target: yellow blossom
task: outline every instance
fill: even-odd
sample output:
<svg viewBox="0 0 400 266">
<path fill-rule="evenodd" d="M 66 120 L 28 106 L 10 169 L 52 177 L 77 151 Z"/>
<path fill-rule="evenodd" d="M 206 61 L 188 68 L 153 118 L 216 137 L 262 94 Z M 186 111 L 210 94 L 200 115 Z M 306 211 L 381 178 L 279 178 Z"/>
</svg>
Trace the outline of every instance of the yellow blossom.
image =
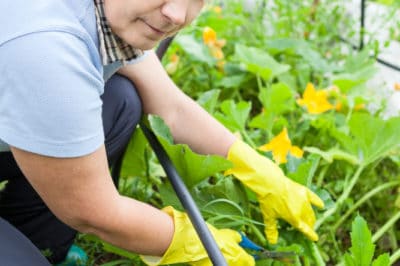
<svg viewBox="0 0 400 266">
<path fill-rule="evenodd" d="M 308 83 L 306 88 L 303 94 L 303 98 L 298 99 L 297 102 L 300 106 L 306 107 L 309 113 L 312 114 L 319 114 L 325 112 L 334 108 L 332 104 L 328 102 L 327 97 L 328 99 L 328 92 L 325 90 L 316 90 L 313 84 L 312 83 Z"/>
<path fill-rule="evenodd" d="M 298 158 L 302 158 L 303 154 L 303 150 L 296 146 L 292 146 L 291 141 L 289 138 L 288 133 L 286 128 L 285 128 L 268 143 L 259 147 L 259 150 L 266 151 L 272 151 L 272 153 L 274 160 L 279 164 L 288 162 L 286 158 L 288 153 Z"/>
<path fill-rule="evenodd" d="M 225 63 L 223 60 L 224 58 L 224 54 L 222 50 L 222 47 L 226 45 L 226 40 L 222 39 L 217 39 L 217 35 L 215 31 L 211 28 L 209 27 L 205 27 L 203 31 L 203 41 L 209 48 L 212 55 L 216 60 L 217 58 L 217 68 L 222 71 Z"/>
<path fill-rule="evenodd" d="M 395 83 L 394 85 L 394 89 L 397 91 L 400 91 L 400 83 Z"/>
<path fill-rule="evenodd" d="M 221 14 L 222 10 L 221 6 L 215 6 L 211 9 L 216 13 L 219 14 Z"/>
<path fill-rule="evenodd" d="M 203 31 L 203 42 L 207 45 L 214 45 L 217 40 L 217 36 L 215 31 L 211 28 L 209 27 L 205 27 Z"/>
<path fill-rule="evenodd" d="M 343 109 L 343 103 L 340 101 L 336 103 L 335 106 L 335 110 L 339 112 Z"/>
<path fill-rule="evenodd" d="M 356 111 L 364 110 L 366 108 L 365 103 L 358 103 L 360 104 L 356 104 L 353 109 Z"/>
</svg>

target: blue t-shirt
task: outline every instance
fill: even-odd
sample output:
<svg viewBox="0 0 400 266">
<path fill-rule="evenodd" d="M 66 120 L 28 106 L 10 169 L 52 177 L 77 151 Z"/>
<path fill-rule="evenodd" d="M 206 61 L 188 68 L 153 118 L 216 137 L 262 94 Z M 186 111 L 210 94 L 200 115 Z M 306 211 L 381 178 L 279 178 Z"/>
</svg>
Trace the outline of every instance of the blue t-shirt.
<svg viewBox="0 0 400 266">
<path fill-rule="evenodd" d="M 102 119 L 102 103 L 100 96 L 103 92 L 104 82 L 122 65 L 118 62 L 103 68 L 98 50 L 98 37 L 96 24 L 94 0 L 37 0 L 33 1 L 17 0 L 1 0 L 0 5 L 0 24 L 3 28 L 0 32 L 0 152 L 9 150 L 9 145 L 38 154 L 57 157 L 75 157 L 91 153 L 104 142 Z"/>
</svg>

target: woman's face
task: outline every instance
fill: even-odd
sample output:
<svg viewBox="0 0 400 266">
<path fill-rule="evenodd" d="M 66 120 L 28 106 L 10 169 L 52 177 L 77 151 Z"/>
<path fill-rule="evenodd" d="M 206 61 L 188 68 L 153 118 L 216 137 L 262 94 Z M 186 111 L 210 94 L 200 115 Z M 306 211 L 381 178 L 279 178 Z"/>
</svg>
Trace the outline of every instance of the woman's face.
<svg viewBox="0 0 400 266">
<path fill-rule="evenodd" d="M 204 4 L 204 0 L 105 0 L 104 3 L 105 14 L 109 24 L 115 34 L 133 47 L 146 50 L 154 47 L 163 39 L 174 34 L 181 29 L 192 22 L 199 13 Z"/>
</svg>

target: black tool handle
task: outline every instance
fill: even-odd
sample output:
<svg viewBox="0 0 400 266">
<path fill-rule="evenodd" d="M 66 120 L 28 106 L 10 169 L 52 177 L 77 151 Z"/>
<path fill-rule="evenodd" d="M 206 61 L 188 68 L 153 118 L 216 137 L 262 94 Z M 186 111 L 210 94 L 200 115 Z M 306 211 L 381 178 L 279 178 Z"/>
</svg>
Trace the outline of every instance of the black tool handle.
<svg viewBox="0 0 400 266">
<path fill-rule="evenodd" d="M 215 266 L 226 266 L 228 265 L 211 233 L 194 201 L 184 183 L 180 177 L 166 152 L 153 132 L 142 123 L 141 122 L 141 127 L 145 135 L 153 149 L 159 161 L 167 175 L 180 201 L 187 213 L 202 243 L 208 254 L 210 259 Z"/>
</svg>

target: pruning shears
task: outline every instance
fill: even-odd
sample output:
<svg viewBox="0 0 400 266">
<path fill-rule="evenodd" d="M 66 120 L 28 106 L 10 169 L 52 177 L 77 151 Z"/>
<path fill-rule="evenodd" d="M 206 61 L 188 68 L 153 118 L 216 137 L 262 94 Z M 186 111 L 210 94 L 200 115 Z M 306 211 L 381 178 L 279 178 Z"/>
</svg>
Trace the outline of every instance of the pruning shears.
<svg viewBox="0 0 400 266">
<path fill-rule="evenodd" d="M 294 261 L 294 257 L 296 256 L 295 252 L 285 251 L 271 251 L 264 248 L 256 244 L 248 238 L 241 232 L 239 232 L 242 238 L 240 243 L 239 244 L 240 246 L 244 248 L 252 251 L 252 256 L 253 256 L 255 260 L 270 259 L 277 260 L 288 263 L 293 263 Z"/>
</svg>

